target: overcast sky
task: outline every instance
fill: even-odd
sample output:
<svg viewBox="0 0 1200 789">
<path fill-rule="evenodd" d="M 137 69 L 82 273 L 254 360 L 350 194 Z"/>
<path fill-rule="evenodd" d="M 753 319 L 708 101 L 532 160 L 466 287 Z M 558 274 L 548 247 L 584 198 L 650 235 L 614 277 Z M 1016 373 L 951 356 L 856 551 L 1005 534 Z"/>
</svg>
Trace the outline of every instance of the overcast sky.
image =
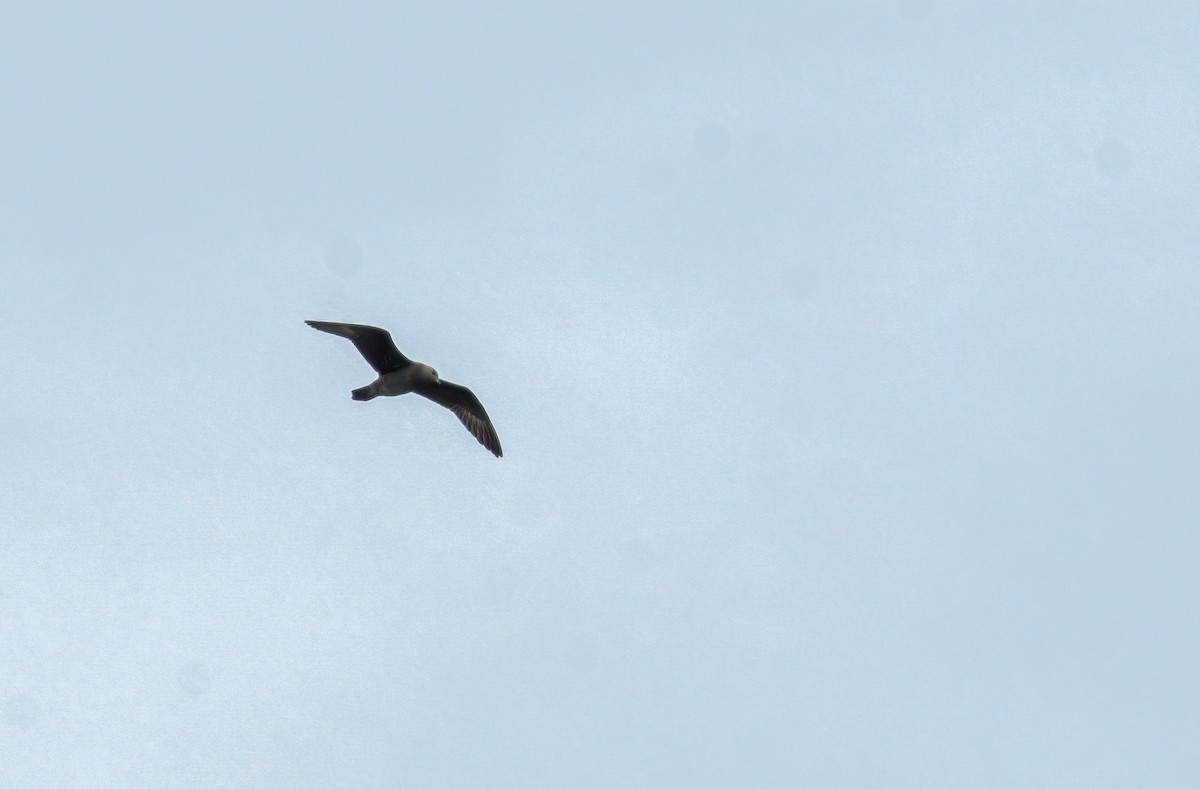
<svg viewBox="0 0 1200 789">
<path fill-rule="evenodd" d="M 874 4 L 522 3 L 71 3 L 7 8 L 0 29 L 0 786 L 13 787 L 1067 787 L 1200 785 L 1199 576 L 1200 61 L 1196 4 L 899 0 Z M 415 396 L 353 403 L 348 393 L 375 376 L 347 341 L 307 329 L 304 318 L 384 325 L 404 352 L 476 391 L 496 423 L 506 457 L 493 459 L 446 410 Z"/>
</svg>

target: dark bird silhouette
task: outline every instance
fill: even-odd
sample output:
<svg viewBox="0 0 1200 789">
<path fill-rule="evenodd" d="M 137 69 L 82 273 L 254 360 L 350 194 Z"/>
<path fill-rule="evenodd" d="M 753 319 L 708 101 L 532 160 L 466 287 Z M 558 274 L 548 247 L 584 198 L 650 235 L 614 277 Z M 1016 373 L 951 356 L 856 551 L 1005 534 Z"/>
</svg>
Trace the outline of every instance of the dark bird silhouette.
<svg viewBox="0 0 1200 789">
<path fill-rule="evenodd" d="M 351 392 L 353 400 L 367 401 L 379 396 L 392 396 L 413 392 L 425 397 L 452 411 L 475 438 L 498 458 L 503 454 L 498 436 L 482 404 L 468 388 L 440 379 L 437 372 L 428 365 L 410 360 L 399 351 L 387 330 L 371 326 L 345 323 L 307 320 L 307 324 L 315 329 L 349 339 L 365 359 L 379 375 L 375 382 Z"/>
</svg>

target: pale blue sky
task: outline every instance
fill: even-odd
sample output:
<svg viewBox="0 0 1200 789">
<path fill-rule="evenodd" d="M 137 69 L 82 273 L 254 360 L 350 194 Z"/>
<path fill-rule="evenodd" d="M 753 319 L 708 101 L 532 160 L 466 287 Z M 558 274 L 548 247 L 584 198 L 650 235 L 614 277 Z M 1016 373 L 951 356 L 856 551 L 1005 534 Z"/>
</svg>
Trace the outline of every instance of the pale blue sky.
<svg viewBox="0 0 1200 789">
<path fill-rule="evenodd" d="M 1200 251 L 1200 11 L 1186 3 L 964 3 L 904 0 L 872 4 L 351 4 L 239 3 L 32 6 L 4 11 L 0 34 L 0 360 L 0 786 L 153 787 L 1080 787 L 1200 785 L 1197 615 Z M 354 403 L 348 393 L 373 377 L 348 343 L 304 327 L 307 318 L 382 324 L 406 353 L 475 390 L 493 417 L 507 455 L 496 461 L 445 411 L 414 397 Z"/>
</svg>

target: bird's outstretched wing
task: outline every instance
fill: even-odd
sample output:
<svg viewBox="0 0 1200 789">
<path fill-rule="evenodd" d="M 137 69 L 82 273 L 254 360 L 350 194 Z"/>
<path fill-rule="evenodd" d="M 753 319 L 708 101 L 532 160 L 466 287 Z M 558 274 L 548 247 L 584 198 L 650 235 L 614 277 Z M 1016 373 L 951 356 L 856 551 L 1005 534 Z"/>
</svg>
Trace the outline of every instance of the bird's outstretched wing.
<svg viewBox="0 0 1200 789">
<path fill-rule="evenodd" d="M 399 369 L 412 363 L 397 349 L 388 331 L 377 327 L 355 324 L 307 320 L 306 324 L 316 329 L 349 339 L 370 365 L 380 374 Z"/>
<path fill-rule="evenodd" d="M 497 457 L 502 457 L 503 453 L 497 434 L 483 406 L 475 395 L 466 387 L 441 380 L 438 384 L 420 385 L 413 391 L 451 410 L 477 440 Z"/>
</svg>

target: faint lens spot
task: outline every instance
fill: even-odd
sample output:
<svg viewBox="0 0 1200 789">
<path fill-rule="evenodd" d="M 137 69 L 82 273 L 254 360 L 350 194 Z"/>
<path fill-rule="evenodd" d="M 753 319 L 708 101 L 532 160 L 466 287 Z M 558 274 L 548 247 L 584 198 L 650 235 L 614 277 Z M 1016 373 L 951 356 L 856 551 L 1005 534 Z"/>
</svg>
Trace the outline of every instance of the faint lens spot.
<svg viewBox="0 0 1200 789">
<path fill-rule="evenodd" d="M 693 136 L 693 147 L 697 156 L 705 160 L 714 161 L 722 159 L 727 155 L 730 145 L 730 139 L 728 131 L 722 125 L 711 123 L 704 125 L 697 129 Z"/>
<path fill-rule="evenodd" d="M 8 698 L 5 703 L 4 714 L 6 723 L 12 726 L 23 728 L 30 728 L 36 721 L 40 712 L 37 700 L 27 694 L 16 694 Z"/>
<path fill-rule="evenodd" d="M 330 271 L 339 276 L 346 277 L 353 276 L 361 268 L 363 256 L 361 247 L 356 243 L 348 239 L 340 238 L 330 243 L 325 253 L 325 264 Z"/>
<path fill-rule="evenodd" d="M 935 5 L 933 0 L 897 0 L 897 9 L 900 15 L 907 19 L 915 21 L 922 21 L 928 18 L 931 14 Z"/>
<path fill-rule="evenodd" d="M 782 272 L 780 285 L 783 291 L 788 297 L 797 301 L 805 301 L 811 298 L 817 287 L 818 279 L 816 273 L 811 267 L 798 265 L 786 269 Z"/>
<path fill-rule="evenodd" d="M 202 696 L 209 690 L 211 683 L 208 668 L 202 661 L 192 660 L 184 663 L 180 668 L 177 675 L 177 682 L 181 690 L 187 694 L 196 697 Z"/>
<path fill-rule="evenodd" d="M 1094 162 L 1097 169 L 1105 175 L 1111 178 L 1120 178 L 1126 175 L 1132 165 L 1132 158 L 1129 149 L 1121 141 L 1113 139 L 1106 141 L 1098 147 L 1094 153 Z"/>
</svg>

